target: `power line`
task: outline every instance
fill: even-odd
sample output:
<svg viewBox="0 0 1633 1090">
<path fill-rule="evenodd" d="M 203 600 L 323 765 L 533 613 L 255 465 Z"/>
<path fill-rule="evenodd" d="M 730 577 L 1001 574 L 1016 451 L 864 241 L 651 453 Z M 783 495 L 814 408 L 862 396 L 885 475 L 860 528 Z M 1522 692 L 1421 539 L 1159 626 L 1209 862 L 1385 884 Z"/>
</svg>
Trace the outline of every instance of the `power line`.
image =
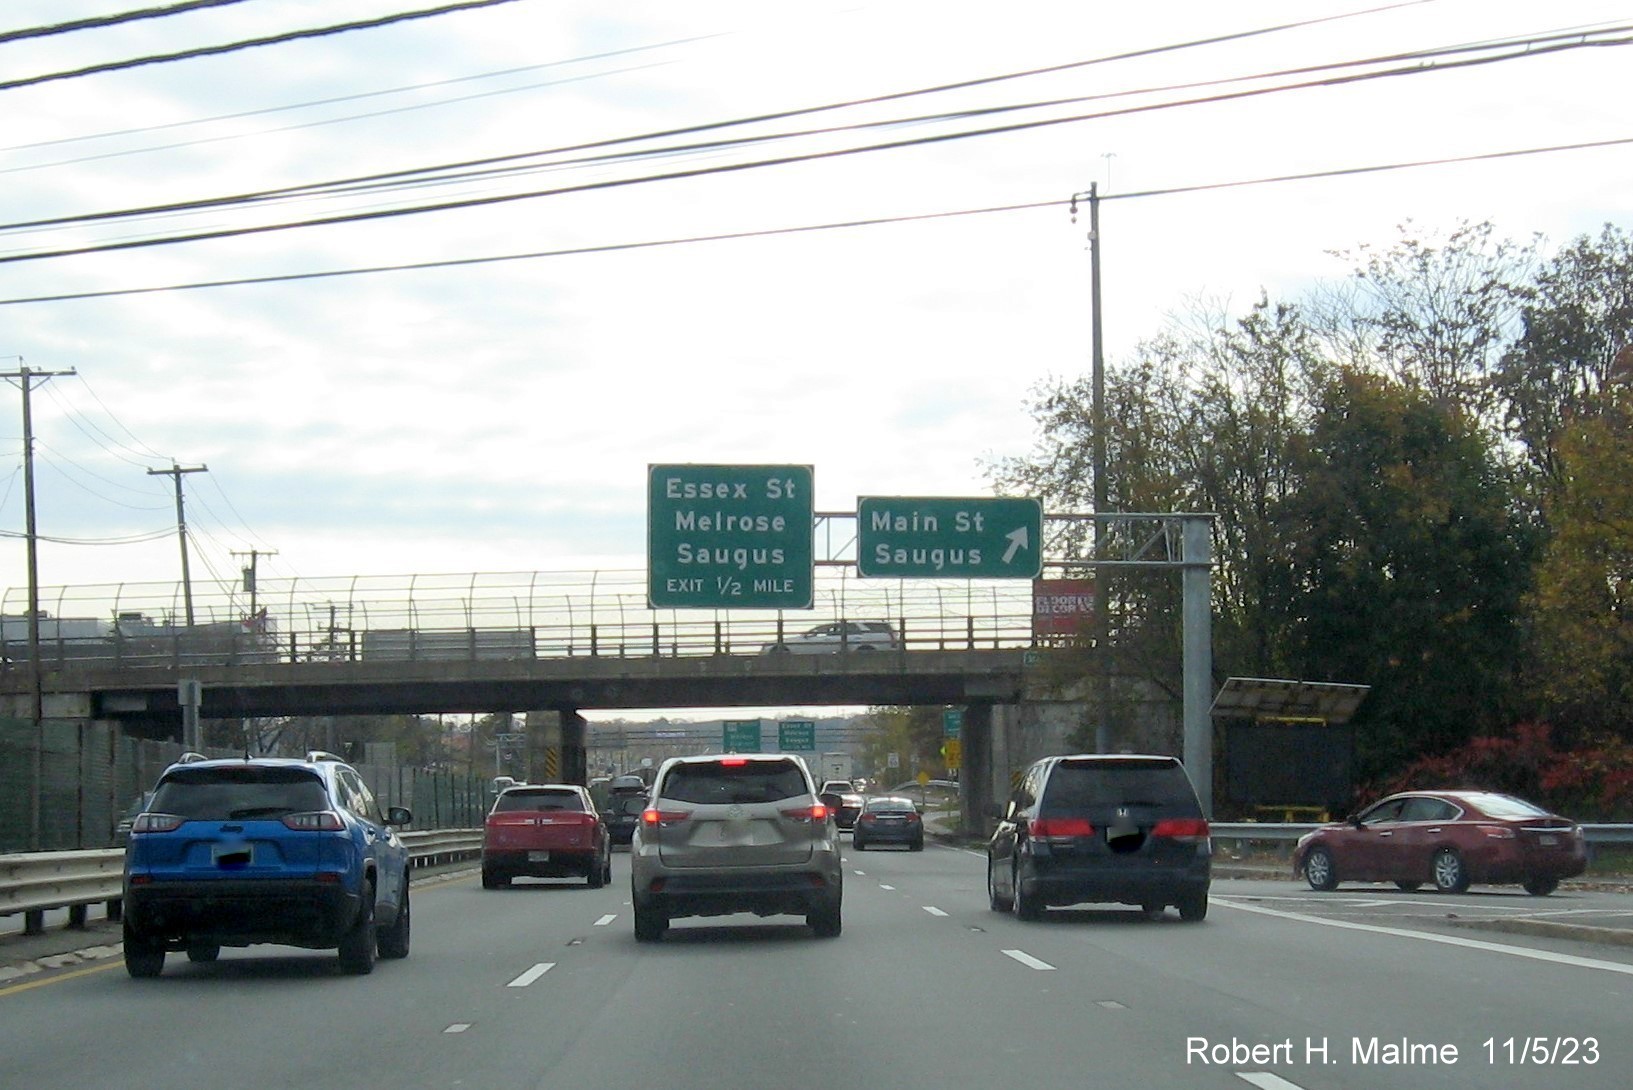
<svg viewBox="0 0 1633 1090">
<path fill-rule="evenodd" d="M 16 41 L 57 35 L 91 29 L 98 29 L 136 21 L 165 17 L 202 9 L 227 6 L 243 2 L 245 0 L 182 0 L 180 2 L 162 7 L 141 9 L 101 16 L 89 17 L 62 23 L 10 31 L 0 31 L 0 44 Z"/>
<path fill-rule="evenodd" d="M 266 46 L 366 29 L 375 29 L 383 26 L 467 10 L 511 3 L 516 0 L 461 0 L 437 8 L 391 14 L 367 20 L 288 32 L 272 36 L 202 47 L 166 54 L 156 54 L 87 66 L 73 70 L 0 81 L 0 91 L 9 90 L 51 82 L 151 65 L 218 55 Z"/>
<path fill-rule="evenodd" d="M 545 149 L 297 185 L 213 198 L 66 217 L 0 224 L 0 231 L 124 218 L 168 212 L 196 210 L 257 202 L 270 198 L 348 189 L 372 182 L 403 181 L 417 176 L 436 175 L 527 159 L 657 140 L 902 100 L 1223 43 L 1434 1 L 1409 0 L 1390 6 L 1117 53 L 1074 62 L 843 101 Z M 836 127 L 747 139 L 751 143 L 792 136 L 830 133 L 939 119 L 955 119 L 984 111 L 958 111 L 931 117 Z M 1423 51 L 1352 63 L 1379 63 L 1393 60 L 1422 59 L 1433 54 Z M 701 145 L 683 146 L 681 150 L 732 146 L 734 140 Z M 637 158 L 669 153 L 671 148 L 637 153 Z M 1457 48 L 1467 49 L 1492 48 L 1490 42 Z M 1533 45 L 1538 39 L 1527 39 L 1517 44 Z M 1271 73 L 1249 78 L 1272 78 L 1278 73 Z M 1068 101 L 1087 101 L 1100 96 L 1090 96 Z"/>
<path fill-rule="evenodd" d="M 1067 200 L 1051 199 L 1015 204 L 686 237 L 606 244 L 502 255 L 359 267 L 344 269 L 191 282 L 159 286 L 105 290 L 0 299 L 0 306 L 103 298 L 211 288 L 293 282 L 393 272 L 419 271 L 539 259 L 566 257 L 861 228 L 971 216 L 1008 213 L 1069 205 Z M 1613 139 L 1311 172 L 1102 196 L 1101 200 L 1123 200 L 1410 169 L 1441 166 L 1534 155 L 1595 149 L 1633 144 L 1633 137 Z"/>
<path fill-rule="evenodd" d="M 138 238 L 55 250 L 0 255 L 0 264 L 6 264 L 221 239 L 489 206 L 504 203 L 717 175 L 988 136 L 1010 134 L 1044 127 L 1198 105 L 1208 105 L 1283 92 L 1340 86 L 1374 79 L 1416 75 L 1541 56 L 1572 49 L 1628 45 L 1633 37 L 1606 40 L 1574 39 L 1496 56 L 1471 58 L 1434 65 L 1411 65 L 1374 72 L 1347 75 L 1100 112 L 1020 122 L 851 147 L 665 172 L 630 178 L 606 179 L 543 190 L 450 200 L 404 208 L 354 212 L 290 222 L 208 230 L 168 236 Z M 11 228 L 39 226 L 48 221 L 36 221 Z M 201 202 L 194 207 L 203 208 L 220 202 Z M 177 211 L 177 205 L 163 210 Z"/>
</svg>

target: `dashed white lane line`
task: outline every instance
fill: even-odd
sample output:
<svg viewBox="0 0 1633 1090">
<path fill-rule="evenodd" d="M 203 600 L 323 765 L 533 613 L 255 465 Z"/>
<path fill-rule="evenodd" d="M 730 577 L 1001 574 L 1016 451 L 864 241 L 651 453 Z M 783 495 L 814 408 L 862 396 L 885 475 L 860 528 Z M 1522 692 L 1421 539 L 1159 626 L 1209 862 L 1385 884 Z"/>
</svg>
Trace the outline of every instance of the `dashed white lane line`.
<svg viewBox="0 0 1633 1090">
<path fill-rule="evenodd" d="M 600 917 L 592 926 L 602 927 L 608 925 L 618 918 L 616 914 L 607 914 Z"/>
<path fill-rule="evenodd" d="M 507 987 L 519 988 L 529 986 L 554 967 L 555 963 L 538 963 L 508 983 Z"/>
<path fill-rule="evenodd" d="M 462 1033 L 471 1028 L 472 1023 L 454 1023 L 447 1027 L 443 1032 L 446 1034 L 455 1034 Z"/>
<path fill-rule="evenodd" d="M 886 884 L 881 883 L 880 888 L 883 890 L 891 891 L 895 891 L 896 887 L 892 885 Z"/>
<path fill-rule="evenodd" d="M 1298 1085 L 1269 1072 L 1236 1072 L 1238 1077 L 1263 1090 L 1304 1090 Z"/>
<path fill-rule="evenodd" d="M 1217 897 L 1213 903 L 1235 910 L 1289 920 L 1348 930 L 1360 931 L 1496 953 L 1568 966 L 1588 968 L 1633 976 L 1633 964 L 1612 962 L 1531 948 L 1507 945 L 1479 940 L 1313 916 L 1250 905 Z"/>
<path fill-rule="evenodd" d="M 1045 971 L 1054 971 L 1056 967 L 1017 949 L 1004 949 L 1002 953 L 1020 963 L 1036 970 Z"/>
<path fill-rule="evenodd" d="M 947 917 L 948 913 L 934 906 L 920 906 L 929 914 L 938 917 Z"/>
</svg>

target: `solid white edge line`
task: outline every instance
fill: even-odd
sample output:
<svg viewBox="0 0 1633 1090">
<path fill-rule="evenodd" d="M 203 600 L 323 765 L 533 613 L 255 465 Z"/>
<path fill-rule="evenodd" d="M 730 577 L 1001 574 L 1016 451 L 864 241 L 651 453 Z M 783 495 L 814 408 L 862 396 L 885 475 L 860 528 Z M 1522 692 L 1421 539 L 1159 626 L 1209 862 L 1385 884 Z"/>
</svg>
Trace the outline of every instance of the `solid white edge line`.
<svg viewBox="0 0 1633 1090">
<path fill-rule="evenodd" d="M 526 987 L 533 983 L 554 967 L 554 963 L 537 963 L 518 977 L 508 983 L 506 987 Z"/>
<path fill-rule="evenodd" d="M 1633 964 L 1619 963 L 1453 936 L 1433 934 L 1377 925 L 1335 920 L 1238 903 L 1223 898 L 1213 897 L 1212 904 L 1240 911 L 1317 925 L 1411 939 L 1495 953 L 1568 966 L 1595 969 L 1633 976 Z"/>
<path fill-rule="evenodd" d="M 1236 1072 L 1236 1076 L 1263 1090 L 1304 1090 L 1300 1086 L 1270 1072 Z"/>
<path fill-rule="evenodd" d="M 618 918 L 616 914 L 606 914 L 599 918 L 592 926 L 602 927 L 608 925 Z"/>
<path fill-rule="evenodd" d="M 1003 949 L 1002 953 L 1020 963 L 1036 970 L 1045 971 L 1054 971 L 1056 967 L 1017 949 Z"/>
</svg>

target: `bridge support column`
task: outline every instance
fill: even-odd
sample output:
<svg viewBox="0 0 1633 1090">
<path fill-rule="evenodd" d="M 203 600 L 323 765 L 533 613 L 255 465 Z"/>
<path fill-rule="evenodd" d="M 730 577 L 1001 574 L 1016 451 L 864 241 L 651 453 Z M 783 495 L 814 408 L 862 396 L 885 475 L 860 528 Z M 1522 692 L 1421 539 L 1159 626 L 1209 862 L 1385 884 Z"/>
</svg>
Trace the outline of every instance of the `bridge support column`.
<svg viewBox="0 0 1633 1090">
<path fill-rule="evenodd" d="M 564 782 L 582 785 L 588 785 L 587 750 L 588 725 L 584 717 L 575 709 L 564 709 L 559 712 L 562 732 L 562 777 Z"/>
<path fill-rule="evenodd" d="M 962 763 L 960 772 L 961 834 L 972 837 L 983 837 L 989 835 L 990 823 L 989 816 L 993 806 L 992 771 L 994 705 L 989 702 L 973 702 L 965 707 L 961 732 Z"/>
</svg>

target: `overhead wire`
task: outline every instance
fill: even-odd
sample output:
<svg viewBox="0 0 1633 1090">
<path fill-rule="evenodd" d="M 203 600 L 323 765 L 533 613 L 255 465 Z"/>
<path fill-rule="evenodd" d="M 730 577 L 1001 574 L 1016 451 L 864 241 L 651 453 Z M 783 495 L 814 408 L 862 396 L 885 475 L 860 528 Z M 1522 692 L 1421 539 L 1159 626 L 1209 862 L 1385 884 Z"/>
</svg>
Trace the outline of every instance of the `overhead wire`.
<svg viewBox="0 0 1633 1090">
<path fill-rule="evenodd" d="M 82 18 L 60 23 L 9 31 L 0 31 L 0 44 L 121 25 L 127 23 L 182 14 L 197 10 L 235 5 L 246 0 L 179 0 L 179 2 L 163 6 Z"/>
<path fill-rule="evenodd" d="M 0 264 L 7 264 L 204 241 L 441 212 L 668 181 L 705 177 L 751 170 L 1026 131 L 1044 127 L 1200 105 L 1208 105 L 1284 92 L 1345 85 L 1368 80 L 1437 73 L 1454 69 L 1536 57 L 1577 48 L 1627 45 L 1633 42 L 1633 36 L 1606 41 L 1571 41 L 1494 56 L 1468 58 L 1431 65 L 1410 65 L 1374 72 L 1342 75 L 1302 82 L 1062 117 L 1041 119 L 855 146 L 651 174 L 633 178 L 604 179 L 555 188 L 442 201 L 405 208 L 357 211 L 290 222 L 195 231 L 183 234 L 124 240 L 57 249 L 0 255 Z"/>
<path fill-rule="evenodd" d="M 452 171 L 524 159 L 643 142 L 843 110 L 932 95 L 1246 39 L 1432 2 L 1437 0 L 1406 0 L 1398 4 L 1286 23 L 1104 55 L 1094 58 L 818 105 L 764 113 L 546 149 L 366 175 L 162 205 L 0 225 L 0 231 L 58 223 L 75 223 L 183 209 L 189 210 L 248 202 L 265 198 Z"/>
<path fill-rule="evenodd" d="M 995 206 L 878 217 L 826 223 L 576 247 L 509 254 L 356 267 L 341 269 L 210 280 L 145 287 L 109 289 L 0 299 L 0 306 L 80 300 L 226 287 L 284 283 L 394 272 L 419 271 L 552 258 L 578 256 L 853 229 L 945 219 L 1069 207 L 1069 199 L 1048 199 Z M 1344 168 L 1104 195 L 1102 201 L 1157 197 L 1266 184 L 1275 184 L 1538 155 L 1633 145 L 1633 136 L 1603 140 Z"/>
<path fill-rule="evenodd" d="M 155 54 L 100 63 L 71 70 L 0 80 L 0 91 L 153 65 L 220 55 L 244 50 L 361 30 L 368 30 L 403 22 L 516 2 L 518 0 L 458 0 L 435 8 L 389 14 L 371 19 L 293 31 L 265 37 L 193 48 L 166 54 Z"/>
</svg>

